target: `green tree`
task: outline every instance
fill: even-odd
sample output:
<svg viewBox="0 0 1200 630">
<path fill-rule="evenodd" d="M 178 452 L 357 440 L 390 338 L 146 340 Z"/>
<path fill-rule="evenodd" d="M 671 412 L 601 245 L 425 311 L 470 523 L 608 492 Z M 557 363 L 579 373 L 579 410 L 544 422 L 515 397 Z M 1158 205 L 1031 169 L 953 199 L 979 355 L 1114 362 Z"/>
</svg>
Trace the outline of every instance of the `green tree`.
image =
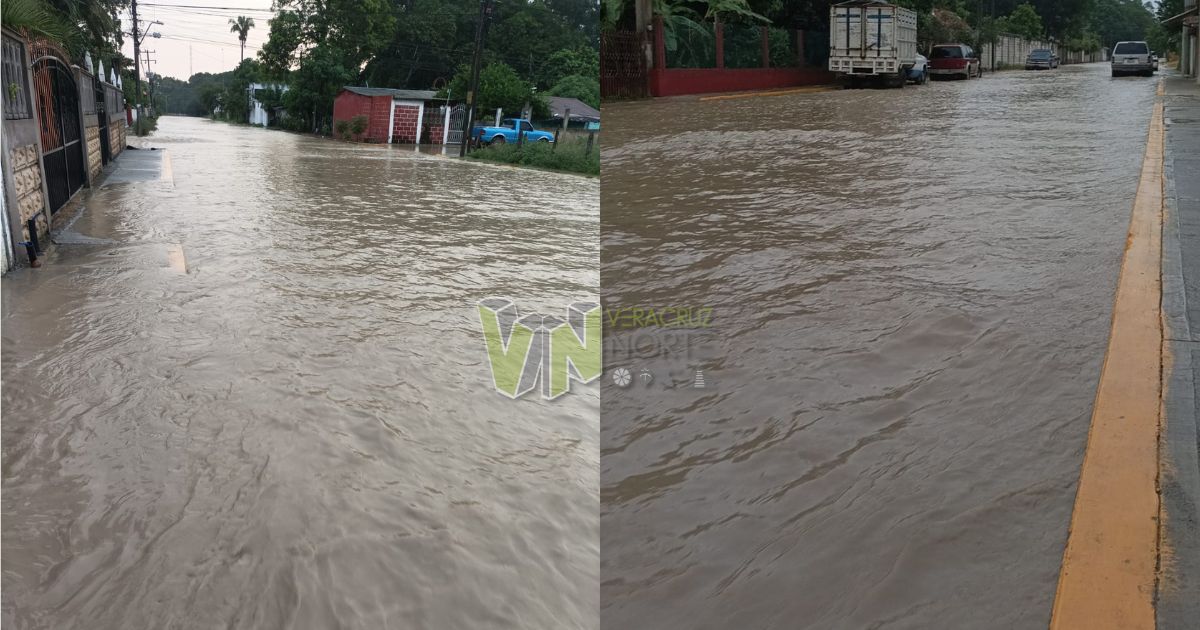
<svg viewBox="0 0 1200 630">
<path fill-rule="evenodd" d="M 599 54 L 594 48 L 582 46 L 574 49 L 567 49 L 556 51 L 545 60 L 537 72 L 537 76 L 532 78 L 539 88 L 548 88 L 555 85 L 564 78 L 577 75 L 582 76 L 599 77 Z"/>
<path fill-rule="evenodd" d="M 1039 40 L 1044 34 L 1044 28 L 1040 17 L 1032 5 L 1025 3 L 1016 7 L 1006 20 L 1007 30 L 1028 40 Z"/>
<path fill-rule="evenodd" d="M 499 108 L 509 112 L 520 112 L 527 103 L 536 103 L 532 85 L 522 79 L 512 67 L 500 62 L 491 62 L 481 70 L 476 105 L 482 112 L 489 112 Z M 452 94 L 466 94 L 470 76 L 470 67 L 464 63 L 450 83 L 449 89 Z"/>
<path fill-rule="evenodd" d="M 289 90 L 283 95 L 283 103 L 289 117 L 305 121 L 307 128 L 315 132 L 327 125 L 331 119 L 333 101 L 338 91 L 353 80 L 355 72 L 343 62 L 347 53 L 326 45 L 318 45 L 307 54 L 296 70 L 289 75 Z"/>
<path fill-rule="evenodd" d="M 257 54 L 263 66 L 264 73 L 273 78 L 285 78 L 297 59 L 297 54 L 303 38 L 303 23 L 299 13 L 285 10 L 278 13 L 269 22 L 269 38 Z"/>
<path fill-rule="evenodd" d="M 225 116 L 228 120 L 244 123 L 248 121 L 249 114 L 250 84 L 260 81 L 260 65 L 255 59 L 244 59 L 233 72 L 225 87 L 222 103 Z"/>
<path fill-rule="evenodd" d="M 595 75 L 588 76 L 578 75 L 573 75 L 564 78 L 554 85 L 549 92 L 551 96 L 569 97 L 578 99 L 594 108 L 600 108 L 600 89 L 599 82 Z"/>
<path fill-rule="evenodd" d="M 249 30 L 255 26 L 253 18 L 242 16 L 238 16 L 235 20 L 230 18 L 229 23 L 231 25 L 230 32 L 234 32 L 238 34 L 238 38 L 241 45 L 241 56 L 240 61 L 244 61 L 244 52 Z"/>
</svg>

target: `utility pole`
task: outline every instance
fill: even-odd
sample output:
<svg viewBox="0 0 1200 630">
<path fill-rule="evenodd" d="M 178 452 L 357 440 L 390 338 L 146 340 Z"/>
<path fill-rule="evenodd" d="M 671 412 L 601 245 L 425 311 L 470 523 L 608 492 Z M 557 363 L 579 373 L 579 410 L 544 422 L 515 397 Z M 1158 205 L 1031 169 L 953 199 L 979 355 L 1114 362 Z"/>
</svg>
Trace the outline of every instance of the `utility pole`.
<svg viewBox="0 0 1200 630">
<path fill-rule="evenodd" d="M 145 56 L 147 82 L 149 94 L 149 109 L 153 115 L 155 105 L 154 96 L 154 85 L 151 74 L 151 63 L 157 62 L 149 57 L 156 51 L 142 51 Z"/>
<path fill-rule="evenodd" d="M 139 108 L 140 94 L 140 48 L 139 25 L 137 10 L 137 0 L 132 0 L 131 5 L 132 30 L 134 50 L 134 57 L 133 55 L 135 78 L 135 85 L 134 100 L 133 104 L 135 115 L 140 119 L 141 113 Z"/>
<path fill-rule="evenodd" d="M 486 34 L 487 22 L 492 12 L 492 0 L 480 0 L 480 13 L 476 32 L 475 45 L 470 82 L 467 94 L 467 109 L 464 118 L 464 125 L 460 150 L 460 157 L 464 157 L 467 153 L 477 100 L 477 94 L 484 41 Z"/>
<path fill-rule="evenodd" d="M 991 71 L 995 72 L 996 66 L 996 43 L 993 43 L 991 50 Z M 995 0 L 991 0 L 991 18 L 992 24 L 996 24 L 996 17 Z"/>
</svg>

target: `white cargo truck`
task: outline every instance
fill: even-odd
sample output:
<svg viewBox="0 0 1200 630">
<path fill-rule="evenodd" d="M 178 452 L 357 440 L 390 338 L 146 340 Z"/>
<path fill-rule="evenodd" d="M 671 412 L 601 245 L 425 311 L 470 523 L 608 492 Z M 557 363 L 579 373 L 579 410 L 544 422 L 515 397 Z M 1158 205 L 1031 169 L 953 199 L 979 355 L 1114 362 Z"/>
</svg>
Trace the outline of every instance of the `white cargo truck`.
<svg viewBox="0 0 1200 630">
<path fill-rule="evenodd" d="M 878 0 L 853 0 L 830 6 L 830 46 L 829 69 L 840 76 L 849 87 L 868 81 L 884 82 L 896 87 L 903 87 L 906 81 L 907 71 L 914 65 L 917 51 L 917 16 L 914 11 Z"/>
</svg>

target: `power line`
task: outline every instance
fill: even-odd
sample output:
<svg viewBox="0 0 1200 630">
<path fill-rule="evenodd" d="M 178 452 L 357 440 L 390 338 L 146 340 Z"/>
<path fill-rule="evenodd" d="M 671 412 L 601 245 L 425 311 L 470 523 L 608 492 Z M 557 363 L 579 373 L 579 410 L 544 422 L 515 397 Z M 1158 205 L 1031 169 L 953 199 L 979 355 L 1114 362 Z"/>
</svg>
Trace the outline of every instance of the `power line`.
<svg viewBox="0 0 1200 630">
<path fill-rule="evenodd" d="M 143 2 L 141 6 L 149 6 L 163 8 L 194 9 L 219 10 L 244 11 L 275 12 L 269 9 L 242 7 L 216 7 L 201 5 L 179 5 L 155 3 Z"/>
</svg>

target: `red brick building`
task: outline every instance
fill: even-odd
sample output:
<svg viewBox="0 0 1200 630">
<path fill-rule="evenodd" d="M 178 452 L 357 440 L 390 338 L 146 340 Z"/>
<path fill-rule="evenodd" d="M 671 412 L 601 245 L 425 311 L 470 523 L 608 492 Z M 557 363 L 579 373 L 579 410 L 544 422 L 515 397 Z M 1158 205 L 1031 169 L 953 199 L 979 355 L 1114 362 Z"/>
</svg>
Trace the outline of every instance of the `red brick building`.
<svg viewBox="0 0 1200 630">
<path fill-rule="evenodd" d="M 356 141 L 379 143 L 442 143 L 441 120 L 430 120 L 429 109 L 440 114 L 444 101 L 435 97 L 435 92 L 423 90 L 409 90 L 345 86 L 335 98 L 333 117 L 335 133 L 339 121 L 349 121 L 359 114 L 367 118 L 368 126 L 361 136 L 355 137 Z M 432 133 L 434 126 L 439 126 L 436 135 Z"/>
</svg>

